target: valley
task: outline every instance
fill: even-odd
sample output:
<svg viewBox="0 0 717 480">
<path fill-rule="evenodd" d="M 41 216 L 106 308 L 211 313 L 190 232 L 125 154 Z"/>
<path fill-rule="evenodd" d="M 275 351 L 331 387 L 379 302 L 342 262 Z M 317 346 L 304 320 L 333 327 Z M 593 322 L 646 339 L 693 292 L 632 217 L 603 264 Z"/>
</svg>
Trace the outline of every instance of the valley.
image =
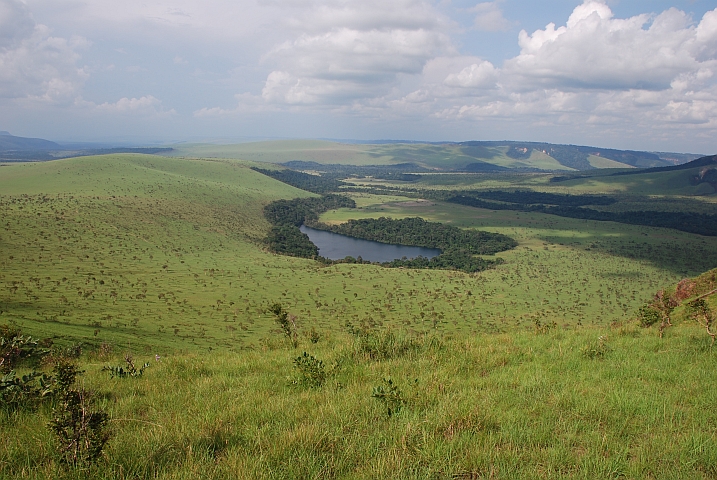
<svg viewBox="0 0 717 480">
<path fill-rule="evenodd" d="M 109 393 L 99 404 L 122 423 L 115 426 L 104 460 L 94 466 L 98 478 L 185 478 L 198 474 L 215 479 L 239 468 L 247 477 L 370 478 L 381 472 L 403 479 L 408 471 L 433 472 L 437 479 L 526 476 L 537 462 L 546 468 L 541 477 L 613 474 L 710 477 L 714 472 L 714 388 L 710 336 L 679 307 L 666 332 L 640 327 L 636 312 L 660 291 L 717 266 L 717 238 L 666 228 L 563 217 L 539 211 L 479 208 L 445 201 L 451 192 L 482 192 L 501 204 L 497 192 L 535 191 L 538 198 L 577 201 L 580 195 L 610 196 L 617 201 L 589 207 L 610 212 L 649 210 L 713 215 L 717 197 L 688 182 L 692 170 L 611 177 L 603 172 L 570 180 L 550 181 L 561 173 L 422 174 L 410 181 L 355 175 L 331 184 L 356 207 L 329 209 L 317 217 L 323 225 L 338 225 L 350 219 L 413 218 L 510 237 L 518 246 L 482 258 L 501 261 L 473 274 L 449 269 L 387 268 L 378 264 L 330 263 L 272 253 L 265 242 L 271 226 L 263 211 L 272 201 L 319 197 L 251 169 L 267 165 L 240 159 L 169 158 L 155 155 L 115 154 L 0 167 L 0 253 L 0 321 L 60 349 L 80 344 L 85 385 Z M 28 454 L 50 444 L 42 410 L 3 414 L 0 473 L 16 478 L 44 478 L 61 470 L 50 453 Z M 140 379 L 110 379 L 101 367 L 121 364 L 126 354 L 151 364 Z M 271 308 L 278 303 L 291 317 L 290 342 L 283 338 Z M 311 375 L 297 366 L 303 352 L 323 364 Z M 25 429 L 18 442 L 10 434 L 20 423 Z"/>
</svg>

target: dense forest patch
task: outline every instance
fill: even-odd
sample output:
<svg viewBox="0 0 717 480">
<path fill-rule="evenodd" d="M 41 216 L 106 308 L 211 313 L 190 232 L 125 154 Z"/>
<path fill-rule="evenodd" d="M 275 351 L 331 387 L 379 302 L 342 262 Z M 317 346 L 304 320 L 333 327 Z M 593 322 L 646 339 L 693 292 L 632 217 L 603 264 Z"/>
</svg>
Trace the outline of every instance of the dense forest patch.
<svg viewBox="0 0 717 480">
<path fill-rule="evenodd" d="M 563 217 L 590 220 L 604 221 L 664 228 L 670 228 L 686 232 L 709 236 L 717 236 L 717 215 L 691 212 L 643 211 L 642 210 L 615 212 L 600 211 L 579 205 L 607 205 L 614 203 L 611 197 L 603 196 L 542 194 L 538 192 L 531 192 L 527 195 L 505 192 L 487 192 L 466 194 L 454 195 L 447 198 L 447 202 L 479 208 L 495 210 L 511 210 L 546 213 Z M 487 201 L 482 198 L 489 198 L 503 202 Z M 584 200 L 580 197 L 590 197 L 594 200 Z M 542 203 L 532 203 L 538 201 L 544 196 Z M 584 201 L 591 201 L 591 203 L 580 203 Z"/>
<path fill-rule="evenodd" d="M 313 175 L 288 169 L 280 170 L 269 170 L 252 167 L 253 170 L 292 186 L 314 193 L 321 194 L 337 191 L 342 184 L 342 182 L 335 178 L 329 178 L 319 175 Z"/>
<path fill-rule="evenodd" d="M 340 195 L 330 194 L 317 198 L 299 198 L 291 200 L 281 200 L 270 203 L 264 209 L 264 216 L 273 225 L 266 239 L 269 249 L 276 253 L 305 258 L 316 258 L 319 250 L 299 228 L 304 222 L 314 224 L 318 222 L 319 215 L 331 209 L 342 208 L 355 208 L 355 203 L 352 199 Z"/>
<path fill-rule="evenodd" d="M 441 249 L 445 251 L 460 247 L 472 254 L 491 255 L 514 247 L 518 244 L 512 239 L 504 235 L 472 230 L 466 230 L 436 222 L 429 222 L 419 218 L 394 219 L 382 217 L 377 219 L 348 220 L 348 222 L 336 225 L 320 225 L 319 228 L 348 236 L 385 243 L 397 243 L 402 245 Z"/>
<path fill-rule="evenodd" d="M 327 225 L 318 221 L 319 215 L 330 209 L 356 207 L 352 199 L 338 195 L 327 195 L 320 198 L 310 198 L 275 201 L 264 208 L 265 217 L 274 225 L 265 240 L 273 252 L 307 258 L 316 258 L 327 263 L 334 262 L 318 256 L 318 249 L 298 227 L 305 224 L 314 228 L 361 239 L 384 243 L 440 249 L 442 253 L 435 258 L 398 259 L 382 264 L 388 267 L 398 267 L 440 269 L 455 269 L 467 272 L 475 272 L 483 270 L 503 260 L 486 260 L 475 255 L 490 255 L 513 248 L 518 245 L 516 241 L 504 235 L 480 231 L 466 230 L 435 222 L 428 222 L 420 218 L 409 218 L 398 220 L 386 218 L 354 220 L 338 225 Z"/>
</svg>

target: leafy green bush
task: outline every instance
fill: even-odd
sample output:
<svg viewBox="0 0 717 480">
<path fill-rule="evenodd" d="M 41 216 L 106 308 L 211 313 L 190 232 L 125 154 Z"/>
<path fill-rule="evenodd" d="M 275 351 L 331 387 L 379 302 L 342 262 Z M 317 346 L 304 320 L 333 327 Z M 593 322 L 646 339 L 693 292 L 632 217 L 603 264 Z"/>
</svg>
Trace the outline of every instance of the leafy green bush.
<svg viewBox="0 0 717 480">
<path fill-rule="evenodd" d="M 23 359 L 28 358 L 38 353 L 37 349 L 38 345 L 37 341 L 28 336 L 23 335 L 19 329 L 8 325 L 0 325 L 0 373 L 8 373 Z"/>
<path fill-rule="evenodd" d="M 77 389 L 72 388 L 78 374 L 82 373 L 74 363 L 65 361 L 57 364 L 54 369 L 56 386 L 55 392 L 58 402 L 53 410 L 53 415 L 48 427 L 55 435 L 58 441 L 57 450 L 61 462 L 73 466 L 82 466 L 94 463 L 101 457 L 105 445 L 111 436 L 108 430 L 109 415 L 102 411 L 94 409 L 94 395 L 83 388 Z"/>
<path fill-rule="evenodd" d="M 298 378 L 295 383 L 313 388 L 321 387 L 326 382 L 327 374 L 324 362 L 305 352 L 302 355 L 294 359 L 294 365 L 298 372 Z"/>
<path fill-rule="evenodd" d="M 32 409 L 36 407 L 44 396 L 50 393 L 50 386 L 53 380 L 42 373 L 34 372 L 18 377 L 13 370 L 0 377 L 0 408 L 9 411 L 13 411 L 21 409 Z"/>
<path fill-rule="evenodd" d="M 394 383 L 391 378 L 383 379 L 383 384 L 373 388 L 371 396 L 381 402 L 387 408 L 387 414 L 389 417 L 400 412 L 400 411 L 406 403 L 402 392 Z"/>
<path fill-rule="evenodd" d="M 646 304 L 639 308 L 637 316 L 640 326 L 645 327 L 649 327 L 661 321 L 662 317 L 661 313 L 650 304 Z"/>
</svg>

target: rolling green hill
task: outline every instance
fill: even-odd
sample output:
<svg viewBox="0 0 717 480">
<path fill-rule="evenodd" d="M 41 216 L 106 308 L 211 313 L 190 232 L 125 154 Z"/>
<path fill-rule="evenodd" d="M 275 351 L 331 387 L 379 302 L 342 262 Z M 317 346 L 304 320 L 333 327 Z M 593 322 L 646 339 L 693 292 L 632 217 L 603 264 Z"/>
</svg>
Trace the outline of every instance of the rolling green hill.
<svg viewBox="0 0 717 480">
<path fill-rule="evenodd" d="M 363 319 L 416 332 L 434 328 L 452 334 L 497 331 L 531 323 L 533 318 L 555 318 L 564 323 L 616 321 L 635 308 L 660 285 L 717 265 L 715 240 L 674 231 L 517 212 L 499 212 L 396 196 L 380 196 L 352 193 L 360 208 L 353 212 L 328 212 L 326 219 L 411 216 L 509 235 L 520 242 L 517 249 L 499 254 L 505 264 L 476 276 L 447 271 L 388 270 L 372 265 L 339 265 L 324 267 L 314 261 L 270 254 L 262 243 L 270 227 L 262 215 L 263 206 L 276 199 L 312 195 L 251 170 L 249 163 L 225 160 L 191 160 L 129 154 L 82 158 L 0 167 L 0 210 L 3 226 L 0 242 L 0 323 L 16 322 L 32 335 L 50 335 L 67 342 L 80 341 L 177 349 L 246 348 L 272 335 L 273 323 L 264 311 L 271 302 L 283 300 L 304 326 L 339 331 L 346 319 Z M 582 265 L 585 291 L 566 287 L 574 280 L 574 265 Z M 539 275 L 545 279 L 525 290 L 524 279 Z M 399 300 L 386 302 L 386 288 Z M 424 299 L 431 297 L 430 310 Z"/>
<path fill-rule="evenodd" d="M 716 352 L 702 326 L 679 312 L 669 329 L 640 328 L 634 314 L 661 289 L 690 288 L 684 276 L 695 276 L 717 266 L 717 239 L 669 229 L 565 218 L 538 212 L 488 210 L 400 194 L 406 182 L 394 180 L 395 194 L 349 191 L 357 207 L 324 211 L 320 220 L 332 224 L 363 218 L 422 218 L 463 228 L 502 233 L 518 240 L 517 248 L 497 254 L 505 263 L 476 274 L 437 270 L 390 269 L 364 264 L 321 265 L 313 260 L 269 254 L 263 241 L 270 227 L 261 212 L 273 200 L 313 196 L 252 169 L 252 162 L 222 159 L 187 159 L 124 153 L 0 167 L 0 322 L 62 347 L 82 342 L 80 359 L 67 358 L 77 349 L 58 349 L 41 361 L 17 364 L 18 376 L 37 369 L 51 375 L 53 362 L 75 361 L 84 373 L 75 386 L 93 392 L 81 406 L 108 414 L 110 438 L 96 464 L 71 468 L 60 461 L 58 441 L 49 427 L 68 402 L 48 396 L 17 408 L 0 403 L 0 478 L 62 479 L 389 478 L 401 479 L 556 478 L 714 478 L 717 474 Z M 526 188 L 563 194 L 605 189 L 619 201 L 600 208 L 654 201 L 652 197 L 622 194 L 620 189 L 655 192 L 693 170 L 683 170 L 550 182 L 551 174 L 429 174 L 416 184 L 443 191 L 463 182 L 485 190 Z M 103 366 L 125 365 L 124 355 L 151 364 L 139 378 L 111 378 Z M 658 200 L 675 208 L 712 208 L 711 197 L 666 196 Z M 279 302 L 297 335 L 286 340 L 268 309 Z M 695 279 L 697 294 L 715 287 L 714 270 Z"/>
<path fill-rule="evenodd" d="M 314 140 L 281 140 L 245 143 L 232 145 L 187 144 L 175 145 L 171 156 L 240 159 L 260 162 L 283 163 L 293 161 L 316 162 L 322 164 L 365 165 L 385 165 L 405 163 L 413 163 L 440 171 L 491 171 L 479 165 L 524 170 L 566 171 L 611 168 L 657 167 L 673 165 L 674 159 L 694 159 L 695 155 L 672 156 L 652 153 L 544 143 L 503 141 L 498 142 L 426 143 L 405 143 L 353 144 Z"/>
</svg>

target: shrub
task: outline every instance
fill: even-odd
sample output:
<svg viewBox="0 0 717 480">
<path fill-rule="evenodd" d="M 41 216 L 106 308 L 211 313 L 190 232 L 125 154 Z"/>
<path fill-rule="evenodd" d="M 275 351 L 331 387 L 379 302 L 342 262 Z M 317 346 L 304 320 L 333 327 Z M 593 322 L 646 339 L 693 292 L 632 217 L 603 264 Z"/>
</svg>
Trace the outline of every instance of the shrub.
<svg viewBox="0 0 717 480">
<path fill-rule="evenodd" d="M 638 312 L 637 316 L 640 326 L 645 327 L 649 327 L 662 320 L 662 316 L 660 312 L 648 304 L 641 306 Z"/>
<path fill-rule="evenodd" d="M 20 409 L 32 409 L 36 407 L 43 397 L 50 393 L 51 378 L 37 372 L 33 372 L 21 377 L 16 376 L 15 371 L 11 371 L 0 378 L 0 408 L 9 411 L 14 411 Z"/>
<path fill-rule="evenodd" d="M 327 374 L 323 361 L 319 360 L 305 351 L 302 355 L 294 359 L 294 365 L 298 372 L 298 378 L 295 383 L 307 386 L 311 388 L 317 388 L 322 386 L 326 382 Z"/>
<path fill-rule="evenodd" d="M 371 396 L 381 402 L 387 408 L 387 414 L 389 417 L 400 412 L 406 402 L 401 391 L 394 383 L 391 378 L 383 379 L 383 384 L 373 388 Z"/>
<path fill-rule="evenodd" d="M 291 343 L 294 348 L 298 348 L 298 334 L 295 320 L 297 319 L 284 310 L 283 306 L 279 303 L 274 303 L 269 308 L 270 312 L 275 315 L 275 320 L 283 333 Z"/>
<path fill-rule="evenodd" d="M 704 298 L 699 298 L 687 304 L 686 311 L 687 315 L 694 320 L 701 326 L 705 328 L 707 333 L 711 338 L 711 344 L 714 345 L 716 333 L 712 331 L 712 327 L 717 315 L 712 310 Z"/>
<path fill-rule="evenodd" d="M 19 329 L 6 325 L 0 325 L 0 373 L 8 373 L 15 367 L 20 360 L 30 357 L 39 353 L 37 350 L 38 344 L 35 340 L 28 336 L 23 335 Z"/>
<path fill-rule="evenodd" d="M 73 466 L 82 466 L 94 463 L 101 457 L 105 445 L 110 437 L 107 427 L 109 417 L 107 413 L 94 409 L 94 395 L 83 388 L 77 389 L 72 388 L 78 374 L 82 373 L 75 364 L 68 361 L 61 361 L 55 367 L 55 393 L 58 398 L 58 402 L 53 411 L 52 419 L 48 426 L 55 435 L 58 441 L 57 450 L 61 462 Z"/>
<path fill-rule="evenodd" d="M 141 377 L 143 374 L 145 369 L 150 366 L 149 362 L 145 362 L 142 367 L 138 368 L 135 366 L 132 355 L 127 354 L 125 357 L 126 365 L 125 367 L 119 366 L 106 366 L 102 368 L 102 371 L 108 371 L 111 378 L 117 377 L 122 378 L 132 377 L 133 378 Z"/>
</svg>

